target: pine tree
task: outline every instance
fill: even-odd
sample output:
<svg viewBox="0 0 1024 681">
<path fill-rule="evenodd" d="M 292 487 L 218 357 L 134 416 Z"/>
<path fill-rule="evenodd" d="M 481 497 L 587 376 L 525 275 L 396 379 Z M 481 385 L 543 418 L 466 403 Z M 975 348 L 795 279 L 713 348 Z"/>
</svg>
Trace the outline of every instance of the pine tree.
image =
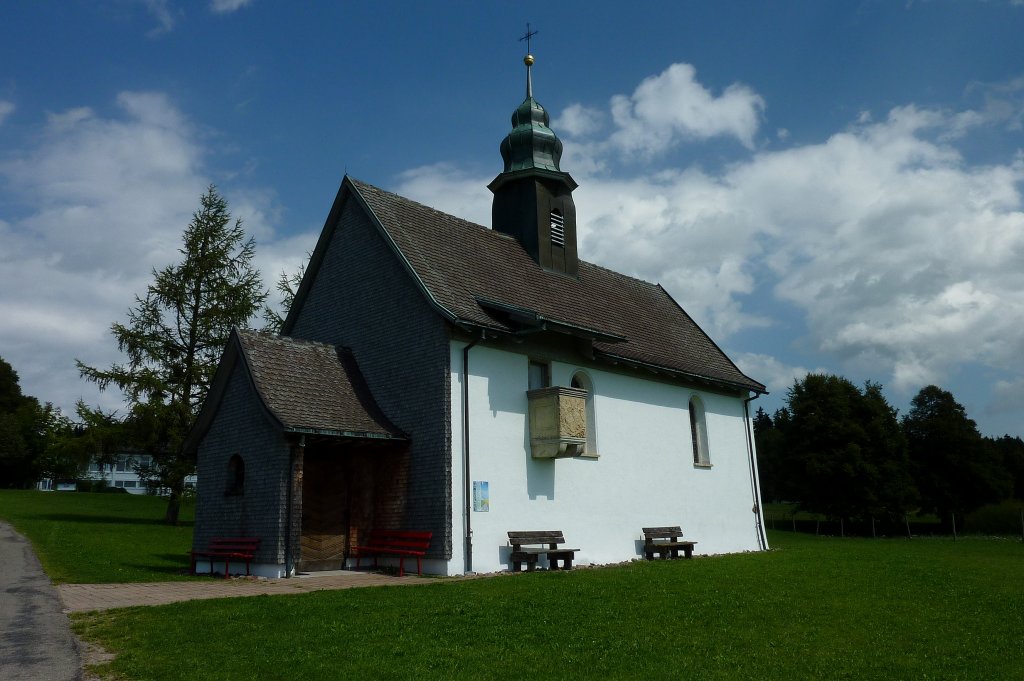
<svg viewBox="0 0 1024 681">
<path fill-rule="evenodd" d="M 113 384 L 123 392 L 130 409 L 125 422 L 132 444 L 153 456 L 154 465 L 148 472 L 158 486 L 170 491 L 166 522 L 176 524 L 186 477 L 195 471 L 195 461 L 181 451 L 181 445 L 206 395 L 232 327 L 247 327 L 250 319 L 259 312 L 268 294 L 264 289 L 259 272 L 252 265 L 256 242 L 245 236 L 240 219 L 232 223 L 227 204 L 212 184 L 200 198 L 200 207 L 183 233 L 182 261 L 153 272 L 153 281 L 128 314 L 127 324 L 114 323 L 111 328 L 120 350 L 127 356 L 127 362 L 102 370 L 77 362 L 81 375 L 104 389 Z"/>
</svg>

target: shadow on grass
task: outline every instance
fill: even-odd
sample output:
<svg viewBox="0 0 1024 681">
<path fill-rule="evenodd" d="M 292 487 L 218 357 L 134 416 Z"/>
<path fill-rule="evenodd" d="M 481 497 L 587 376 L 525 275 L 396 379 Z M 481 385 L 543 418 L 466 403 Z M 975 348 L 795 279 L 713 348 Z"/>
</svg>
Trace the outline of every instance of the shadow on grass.
<svg viewBox="0 0 1024 681">
<path fill-rule="evenodd" d="M 150 557 L 169 563 L 168 565 L 154 565 L 150 563 L 125 563 L 126 567 L 134 568 L 142 571 L 183 576 L 188 576 L 190 572 L 190 560 L 187 554 L 175 554 L 154 554 Z"/>
<path fill-rule="evenodd" d="M 43 513 L 30 516 L 26 515 L 26 518 L 30 517 L 47 520 L 74 523 L 87 523 L 133 525 L 150 525 L 172 527 L 165 524 L 162 518 L 137 518 L 121 516 L 109 516 L 68 513 Z M 194 528 L 194 521 L 182 521 L 173 527 L 186 528 Z"/>
</svg>

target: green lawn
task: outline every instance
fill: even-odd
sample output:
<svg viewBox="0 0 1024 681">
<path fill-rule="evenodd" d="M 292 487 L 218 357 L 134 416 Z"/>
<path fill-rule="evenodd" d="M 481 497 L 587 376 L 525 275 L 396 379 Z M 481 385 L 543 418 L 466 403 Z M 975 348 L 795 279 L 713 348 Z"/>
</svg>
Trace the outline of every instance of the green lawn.
<svg viewBox="0 0 1024 681">
<path fill-rule="evenodd" d="M 889 540 L 823 538 L 772 532 L 773 551 L 682 561 L 637 562 L 618 567 L 502 576 L 466 581 L 441 580 L 424 586 L 372 588 L 285 596 L 202 601 L 74 616 L 76 632 L 119 654 L 103 673 L 129 679 L 336 679 L 354 675 L 373 678 L 549 678 L 872 679 L 1019 679 L 1024 665 L 1024 547 L 1019 540 L 982 538 Z"/>
<path fill-rule="evenodd" d="M 1019 679 L 1024 661 L 1024 545 L 1016 538 L 839 539 L 772 531 L 772 551 L 683 561 L 637 562 L 618 567 L 492 577 L 473 580 L 434 580 L 413 588 L 378 588 L 184 603 L 73 616 L 77 633 L 119 655 L 101 671 L 109 679 L 336 679 L 350 674 L 374 678 L 515 678 L 541 676 L 589 678 L 850 679 Z M 194 508 L 185 506 L 180 528 L 162 525 L 165 499 L 114 494 L 48 493 L 0 490 L 0 515 L 31 539 L 48 573 L 56 582 L 122 582 L 185 578 Z"/>
<path fill-rule="evenodd" d="M 55 583 L 96 583 L 158 581 L 190 578 L 185 574 L 189 566 L 188 551 L 191 547 L 194 512 L 193 503 L 183 505 L 178 527 L 165 526 L 162 521 L 167 502 L 164 498 L 140 495 L 107 493 L 47 492 L 17 490 L 0 490 L 0 519 L 6 520 L 31 541 L 47 573 Z"/>
</svg>

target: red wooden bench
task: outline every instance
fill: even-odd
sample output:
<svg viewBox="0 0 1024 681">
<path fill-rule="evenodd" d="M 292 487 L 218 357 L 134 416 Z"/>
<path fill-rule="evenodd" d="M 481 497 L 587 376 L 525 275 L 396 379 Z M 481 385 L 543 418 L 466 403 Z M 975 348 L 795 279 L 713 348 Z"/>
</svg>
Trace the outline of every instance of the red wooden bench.
<svg viewBox="0 0 1024 681">
<path fill-rule="evenodd" d="M 210 542 L 206 550 L 201 551 L 191 550 L 191 563 L 190 574 L 195 575 L 197 559 L 204 558 L 210 559 L 212 575 L 215 559 L 224 559 L 224 579 L 230 575 L 230 564 L 232 560 L 245 562 L 246 568 L 246 575 L 250 576 L 250 565 L 260 544 L 260 538 L 238 537 L 214 537 Z"/>
<path fill-rule="evenodd" d="M 364 543 L 354 548 L 356 556 L 356 566 L 358 570 L 362 558 L 373 556 L 375 568 L 379 556 L 397 556 L 399 560 L 399 576 L 404 576 L 404 560 L 409 557 L 415 557 L 417 562 L 417 574 L 422 574 L 422 558 L 429 547 L 432 536 L 432 532 L 416 531 L 382 530 L 374 529 L 369 532 Z"/>
</svg>

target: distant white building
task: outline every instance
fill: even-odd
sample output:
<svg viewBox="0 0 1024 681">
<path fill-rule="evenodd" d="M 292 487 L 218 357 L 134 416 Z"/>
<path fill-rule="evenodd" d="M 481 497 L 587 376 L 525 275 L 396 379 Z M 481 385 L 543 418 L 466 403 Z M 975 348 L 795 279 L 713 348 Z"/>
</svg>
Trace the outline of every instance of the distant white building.
<svg viewBox="0 0 1024 681">
<path fill-rule="evenodd" d="M 132 494 L 145 494 L 151 492 L 145 480 L 140 477 L 137 472 L 138 467 L 151 465 L 152 459 L 151 455 L 126 453 L 118 455 L 113 464 L 104 464 L 93 461 L 89 464 L 85 474 L 79 479 L 86 480 L 105 480 L 109 487 L 123 489 Z M 47 480 L 39 481 L 36 488 L 46 491 L 73 491 L 78 487 L 75 480 Z M 193 475 L 186 478 L 186 488 L 195 488 L 197 477 Z M 159 489 L 152 492 L 158 493 Z"/>
</svg>

